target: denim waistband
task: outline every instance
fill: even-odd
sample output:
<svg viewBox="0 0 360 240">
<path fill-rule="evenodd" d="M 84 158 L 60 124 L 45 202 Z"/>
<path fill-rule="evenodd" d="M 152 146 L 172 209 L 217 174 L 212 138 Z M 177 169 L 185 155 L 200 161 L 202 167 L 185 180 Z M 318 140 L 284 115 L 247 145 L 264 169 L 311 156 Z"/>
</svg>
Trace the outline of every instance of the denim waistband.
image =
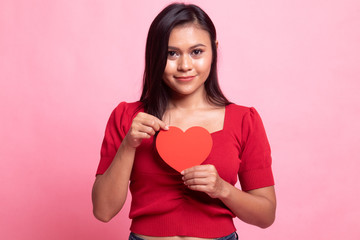
<svg viewBox="0 0 360 240">
<path fill-rule="evenodd" d="M 217 240 L 237 240 L 238 238 L 238 236 L 236 232 L 234 232 L 229 235 L 224 237 L 218 238 L 215 239 Z M 131 232 L 129 236 L 129 240 L 146 240 L 137 236 L 133 233 Z"/>
</svg>

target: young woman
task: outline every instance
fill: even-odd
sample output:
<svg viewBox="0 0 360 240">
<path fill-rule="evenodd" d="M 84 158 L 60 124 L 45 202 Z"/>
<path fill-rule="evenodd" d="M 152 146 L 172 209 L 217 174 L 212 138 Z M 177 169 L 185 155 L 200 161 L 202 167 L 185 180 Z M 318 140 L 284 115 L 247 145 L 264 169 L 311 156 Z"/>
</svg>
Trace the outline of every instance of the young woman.
<svg viewBox="0 0 360 240">
<path fill-rule="evenodd" d="M 130 215 L 132 220 L 130 239 L 164 240 L 225 239 L 238 239 L 232 218 L 237 217 L 243 221 L 264 228 L 270 226 L 275 218 L 276 203 L 271 165 L 270 148 L 262 122 L 256 110 L 231 103 L 226 99 L 219 88 L 217 74 L 217 44 L 215 27 L 206 13 L 196 5 L 171 4 L 157 15 L 150 27 L 147 40 L 143 89 L 140 101 L 132 103 L 121 102 L 112 113 L 107 125 L 101 151 L 101 158 L 92 192 L 94 216 L 105 223 L 115 216 L 122 208 L 127 196 L 129 183 L 132 196 Z M 176 126 L 184 131 L 193 126 L 201 126 L 210 132 L 213 144 L 210 154 L 202 164 L 186 169 L 180 173 L 174 170 L 163 161 L 157 152 L 154 143 L 157 134 L 160 130 L 167 131 L 169 126 Z M 242 190 L 233 186 L 239 177 Z"/>
</svg>

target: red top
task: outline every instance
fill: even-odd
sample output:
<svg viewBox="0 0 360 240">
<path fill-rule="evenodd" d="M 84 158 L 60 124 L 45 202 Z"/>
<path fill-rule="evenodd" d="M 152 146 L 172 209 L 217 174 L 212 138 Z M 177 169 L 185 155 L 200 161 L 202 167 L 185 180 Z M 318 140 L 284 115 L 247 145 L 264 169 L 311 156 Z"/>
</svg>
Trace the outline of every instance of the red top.
<svg viewBox="0 0 360 240">
<path fill-rule="evenodd" d="M 157 153 L 152 138 L 141 141 L 141 145 L 137 148 L 132 172 L 130 180 L 130 189 L 132 196 L 131 208 L 129 216 L 132 220 L 130 231 L 139 234 L 153 236 L 187 236 L 207 238 L 216 238 L 228 235 L 236 230 L 233 223 L 234 214 L 218 199 L 213 199 L 204 193 L 190 190 L 184 184 L 179 173 L 165 163 Z M 213 145 L 210 155 L 202 164 L 211 164 L 215 166 L 221 178 L 234 185 L 238 176 L 243 192 L 255 189 L 274 185 L 271 164 L 270 146 L 260 117 L 255 109 L 232 104 L 226 106 L 223 130 L 212 133 Z M 101 151 L 101 158 L 96 174 L 103 174 L 111 163 L 137 112 L 142 111 L 141 102 L 129 103 L 122 102 L 113 110 L 107 125 Z"/>
</svg>

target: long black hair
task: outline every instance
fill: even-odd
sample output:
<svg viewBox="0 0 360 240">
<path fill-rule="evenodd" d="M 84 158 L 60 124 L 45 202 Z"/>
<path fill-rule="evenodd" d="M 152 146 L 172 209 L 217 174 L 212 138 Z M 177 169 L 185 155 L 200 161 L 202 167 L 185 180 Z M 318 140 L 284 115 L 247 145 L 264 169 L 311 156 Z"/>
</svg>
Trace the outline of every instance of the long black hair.
<svg viewBox="0 0 360 240">
<path fill-rule="evenodd" d="M 222 92 L 218 84 L 217 65 L 217 55 L 216 32 L 215 26 L 207 14 L 199 7 L 192 4 L 175 3 L 169 5 L 160 12 L 153 21 L 149 29 L 146 45 L 145 62 L 145 67 L 143 79 L 143 88 L 140 100 L 143 103 L 144 111 L 161 119 L 167 107 L 170 96 L 170 90 L 163 80 L 163 75 L 167 61 L 169 36 L 173 28 L 177 26 L 189 23 L 194 23 L 201 28 L 209 33 L 211 42 L 212 52 L 212 63 L 210 72 L 208 77 L 204 84 L 208 99 L 212 103 L 219 106 L 224 106 L 230 104 Z"/>
</svg>

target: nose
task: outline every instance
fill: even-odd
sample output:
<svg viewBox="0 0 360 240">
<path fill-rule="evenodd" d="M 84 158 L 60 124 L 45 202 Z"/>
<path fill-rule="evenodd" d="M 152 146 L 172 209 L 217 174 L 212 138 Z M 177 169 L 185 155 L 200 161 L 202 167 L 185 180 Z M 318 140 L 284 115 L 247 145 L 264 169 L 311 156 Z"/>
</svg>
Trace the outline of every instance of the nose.
<svg viewBox="0 0 360 240">
<path fill-rule="evenodd" d="M 179 59 L 178 66 L 178 71 L 188 71 L 192 69 L 193 65 L 191 57 L 186 54 L 182 55 Z"/>
</svg>

